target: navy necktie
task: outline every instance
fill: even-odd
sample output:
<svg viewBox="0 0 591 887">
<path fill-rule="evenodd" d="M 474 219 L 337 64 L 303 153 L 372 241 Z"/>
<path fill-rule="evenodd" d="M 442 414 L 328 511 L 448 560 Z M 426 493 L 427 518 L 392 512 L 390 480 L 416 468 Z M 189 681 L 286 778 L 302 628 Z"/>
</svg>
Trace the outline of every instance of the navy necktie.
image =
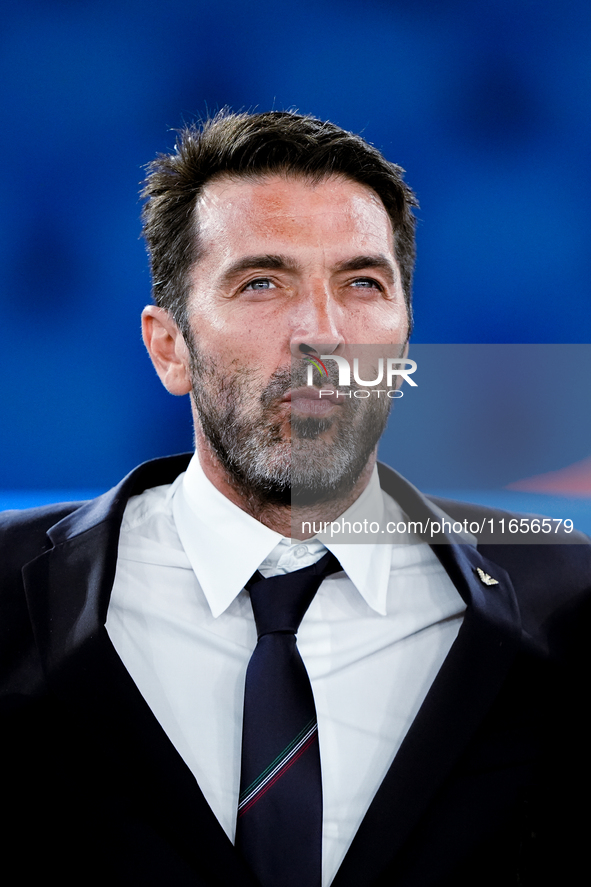
<svg viewBox="0 0 591 887">
<path fill-rule="evenodd" d="M 296 646 L 296 633 L 307 609 L 325 576 L 342 569 L 335 556 L 328 552 L 316 564 L 290 573 L 265 579 L 257 571 L 248 584 L 257 630 L 258 642 L 248 665 L 245 690 L 241 778 L 236 837 L 236 845 L 263 887 L 321 887 L 322 791 L 316 712 L 309 678 Z"/>
</svg>

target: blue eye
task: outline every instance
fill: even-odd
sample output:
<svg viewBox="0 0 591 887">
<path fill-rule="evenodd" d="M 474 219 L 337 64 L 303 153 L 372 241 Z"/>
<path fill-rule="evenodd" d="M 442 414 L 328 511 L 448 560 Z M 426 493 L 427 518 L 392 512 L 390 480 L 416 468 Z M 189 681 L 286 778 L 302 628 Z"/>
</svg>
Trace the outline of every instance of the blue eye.
<svg viewBox="0 0 591 887">
<path fill-rule="evenodd" d="M 244 288 L 246 290 L 250 289 L 253 290 L 264 290 L 274 288 L 274 285 L 270 279 L 266 278 L 258 278 L 249 282 Z"/>
<path fill-rule="evenodd" d="M 381 287 L 376 280 L 369 278 L 360 278 L 352 281 L 352 286 L 359 288 L 372 288 L 381 289 Z"/>
</svg>

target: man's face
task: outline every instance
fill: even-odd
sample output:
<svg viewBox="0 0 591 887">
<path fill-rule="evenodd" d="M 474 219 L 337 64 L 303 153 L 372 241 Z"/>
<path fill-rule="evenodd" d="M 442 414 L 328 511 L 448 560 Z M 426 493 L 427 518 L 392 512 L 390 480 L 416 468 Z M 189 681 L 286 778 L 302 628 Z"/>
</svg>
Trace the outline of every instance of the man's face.
<svg viewBox="0 0 591 887">
<path fill-rule="evenodd" d="M 347 354 L 348 344 L 401 345 L 395 354 L 400 355 L 408 334 L 408 319 L 395 256 L 391 222 L 379 197 L 370 189 L 343 177 L 332 177 L 315 184 L 303 178 L 274 175 L 257 180 L 223 177 L 208 184 L 196 205 L 201 257 L 192 270 L 188 314 L 192 340 L 189 344 L 197 445 L 206 440 L 241 492 L 281 504 L 319 502 L 349 493 L 374 451 L 387 419 L 389 399 L 318 398 L 318 389 L 306 387 L 307 362 L 300 346 L 314 347 L 317 353 Z"/>
</svg>

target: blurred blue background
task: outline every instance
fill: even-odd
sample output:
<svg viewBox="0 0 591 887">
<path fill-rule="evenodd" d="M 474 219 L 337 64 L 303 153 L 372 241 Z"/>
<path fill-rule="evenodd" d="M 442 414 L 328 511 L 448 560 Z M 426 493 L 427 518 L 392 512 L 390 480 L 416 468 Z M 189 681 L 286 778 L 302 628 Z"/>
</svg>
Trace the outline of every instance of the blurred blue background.
<svg viewBox="0 0 591 887">
<path fill-rule="evenodd" d="M 140 236 L 138 189 L 144 164 L 174 144 L 174 127 L 227 104 L 236 109 L 297 108 L 359 132 L 403 167 L 420 200 L 415 337 L 417 343 L 591 343 L 591 175 L 591 5 L 581 0 L 493 0 L 487 4 L 466 0 L 372 0 L 287 4 L 230 2 L 217 6 L 203 2 L 28 0 L 27 4 L 4 4 L 0 36 L 1 141 L 0 278 L 2 385 L 0 389 L 0 484 L 5 504 L 36 502 L 73 491 L 106 489 L 143 459 L 192 448 L 189 404 L 164 393 L 145 355 L 139 332 L 139 313 L 149 298 L 148 266 Z M 551 471 L 591 454 L 591 442 L 566 428 L 536 454 L 535 472 Z M 450 463 L 440 483 L 432 480 L 426 460 L 430 442 L 422 439 L 404 468 L 414 482 L 432 488 L 476 486 Z M 589 410 L 588 390 L 574 394 L 565 386 L 574 413 Z M 467 402 L 452 420 L 458 426 L 474 421 L 474 402 Z M 382 456 L 396 466 L 396 431 L 382 446 Z M 494 475 L 497 488 L 516 480 L 514 466 Z"/>
</svg>

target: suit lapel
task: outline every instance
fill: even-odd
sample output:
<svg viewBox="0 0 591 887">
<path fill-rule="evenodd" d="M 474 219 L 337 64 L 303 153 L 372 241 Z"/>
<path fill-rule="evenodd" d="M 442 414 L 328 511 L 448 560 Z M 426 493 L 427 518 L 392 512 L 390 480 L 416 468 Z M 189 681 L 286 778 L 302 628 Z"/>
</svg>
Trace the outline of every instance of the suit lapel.
<svg viewBox="0 0 591 887">
<path fill-rule="evenodd" d="M 48 532 L 54 546 L 22 570 L 33 627 L 50 690 L 85 724 L 85 735 L 92 738 L 92 757 L 88 766 L 114 775 L 117 787 L 153 824 L 157 833 L 164 835 L 176 853 L 208 879 L 204 883 L 252 886 L 253 882 L 203 796 L 191 772 L 168 739 L 119 658 L 104 627 L 116 566 L 119 529 L 128 497 L 147 487 L 169 482 L 186 466 L 186 459 L 165 460 L 167 471 L 159 459 L 157 476 L 143 465 L 111 492 L 79 508 Z"/>
<path fill-rule="evenodd" d="M 446 542 L 432 547 L 468 606 L 462 627 L 371 805 L 333 882 L 333 887 L 357 887 L 372 884 L 394 859 L 486 715 L 495 699 L 518 651 L 521 634 L 518 610 L 511 581 L 503 569 L 481 557 L 473 546 L 455 544 L 449 537 Z M 438 517 L 438 511 L 413 487 L 389 469 L 379 468 L 383 489 L 395 497 L 412 521 Z M 499 584 L 487 587 L 478 576 L 477 568 L 496 579 Z"/>
</svg>

